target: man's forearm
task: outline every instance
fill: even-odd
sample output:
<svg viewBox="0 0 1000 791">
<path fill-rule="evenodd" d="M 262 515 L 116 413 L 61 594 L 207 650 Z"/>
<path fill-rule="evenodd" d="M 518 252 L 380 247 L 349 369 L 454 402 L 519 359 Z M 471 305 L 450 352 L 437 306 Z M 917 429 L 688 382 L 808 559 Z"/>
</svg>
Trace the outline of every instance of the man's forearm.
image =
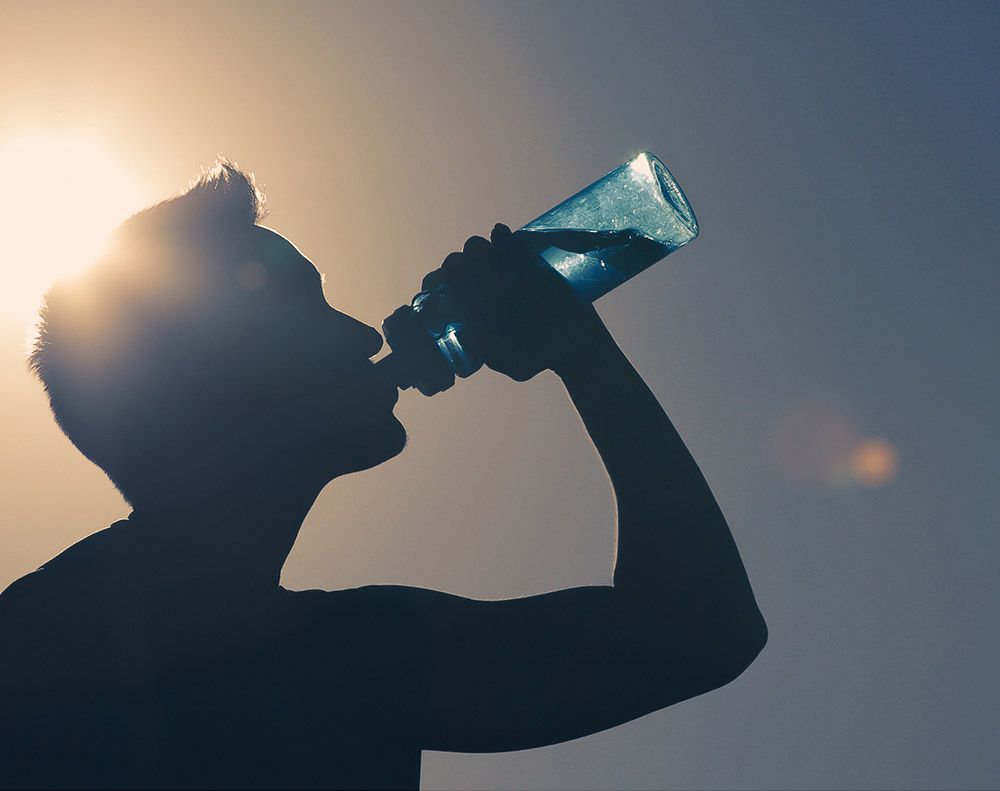
<svg viewBox="0 0 1000 791">
<path fill-rule="evenodd" d="M 617 555 L 614 576 L 615 586 L 667 613 L 679 629 L 718 630 L 728 636 L 744 632 L 749 640 L 759 632 L 762 641 L 765 630 L 740 557 L 725 520 L 701 472 L 657 400 L 603 326 L 598 326 L 555 366 L 604 462 L 613 486 L 617 504 Z"/>
</svg>

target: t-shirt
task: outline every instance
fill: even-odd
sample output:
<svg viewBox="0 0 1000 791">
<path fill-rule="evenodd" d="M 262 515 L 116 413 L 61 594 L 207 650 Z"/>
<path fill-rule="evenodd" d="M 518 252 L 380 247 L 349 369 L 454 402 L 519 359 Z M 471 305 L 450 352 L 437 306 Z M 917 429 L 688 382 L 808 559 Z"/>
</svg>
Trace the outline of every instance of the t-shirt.
<svg viewBox="0 0 1000 791">
<path fill-rule="evenodd" d="M 80 542 L 0 595 L 0 787 L 169 788 L 418 788 L 420 771 L 418 724 L 424 690 L 422 631 L 415 617 L 387 587 L 374 586 L 331 592 L 316 590 L 297 592 L 240 578 L 232 572 L 188 565 L 167 543 L 153 544 L 125 520 Z"/>
</svg>

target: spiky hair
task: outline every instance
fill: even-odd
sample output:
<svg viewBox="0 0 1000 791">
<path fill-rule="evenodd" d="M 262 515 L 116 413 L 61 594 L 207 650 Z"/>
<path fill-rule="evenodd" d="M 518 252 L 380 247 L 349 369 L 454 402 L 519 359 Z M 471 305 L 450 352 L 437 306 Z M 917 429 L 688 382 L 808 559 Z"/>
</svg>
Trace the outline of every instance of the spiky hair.
<svg viewBox="0 0 1000 791">
<path fill-rule="evenodd" d="M 160 352 L 168 346 L 157 346 L 156 334 L 165 326 L 163 306 L 174 296 L 187 298 L 192 283 L 185 274 L 213 267 L 227 241 L 259 222 L 264 216 L 264 199 L 252 175 L 224 158 L 201 174 L 185 192 L 132 215 L 114 233 L 107 253 L 79 278 L 55 284 L 45 295 L 27 367 L 42 382 L 57 424 L 82 453 L 101 467 L 129 502 L 134 490 L 129 467 L 135 461 L 126 451 L 142 431 L 155 417 L 143 411 L 143 377 L 151 382 L 159 380 Z"/>
</svg>

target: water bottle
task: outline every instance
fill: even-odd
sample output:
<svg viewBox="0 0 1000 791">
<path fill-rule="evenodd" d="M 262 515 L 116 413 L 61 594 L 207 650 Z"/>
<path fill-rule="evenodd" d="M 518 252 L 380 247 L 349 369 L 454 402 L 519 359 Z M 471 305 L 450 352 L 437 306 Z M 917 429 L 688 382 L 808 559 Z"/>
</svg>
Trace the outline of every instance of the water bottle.
<svg viewBox="0 0 1000 791">
<path fill-rule="evenodd" d="M 643 152 L 516 231 L 514 235 L 568 281 L 581 300 L 594 301 L 697 237 L 699 230 L 697 220 L 683 192 L 664 164 L 654 154 Z M 392 352 L 376 366 L 401 389 L 414 387 L 428 397 L 451 386 L 457 377 L 467 377 L 482 367 L 482 360 L 473 344 L 464 343 L 462 305 L 449 294 L 445 285 L 416 295 L 410 304 L 399 308 L 383 322 L 383 333 Z"/>
</svg>

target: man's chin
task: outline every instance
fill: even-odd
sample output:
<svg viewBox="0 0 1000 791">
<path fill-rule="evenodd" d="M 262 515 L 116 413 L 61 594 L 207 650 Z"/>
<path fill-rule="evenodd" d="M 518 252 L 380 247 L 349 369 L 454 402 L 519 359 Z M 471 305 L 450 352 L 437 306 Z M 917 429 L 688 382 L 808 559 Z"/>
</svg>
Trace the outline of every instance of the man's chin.
<svg viewBox="0 0 1000 791">
<path fill-rule="evenodd" d="M 390 415 L 389 436 L 386 445 L 388 453 L 383 460 L 387 460 L 400 454 L 405 447 L 408 439 L 405 427 L 402 424 L 394 415 Z"/>
<path fill-rule="evenodd" d="M 380 421 L 379 425 L 371 429 L 356 447 L 353 462 L 349 471 L 354 472 L 372 468 L 400 454 L 407 443 L 407 436 L 405 428 L 394 415 L 390 415 L 388 421 Z"/>
</svg>

